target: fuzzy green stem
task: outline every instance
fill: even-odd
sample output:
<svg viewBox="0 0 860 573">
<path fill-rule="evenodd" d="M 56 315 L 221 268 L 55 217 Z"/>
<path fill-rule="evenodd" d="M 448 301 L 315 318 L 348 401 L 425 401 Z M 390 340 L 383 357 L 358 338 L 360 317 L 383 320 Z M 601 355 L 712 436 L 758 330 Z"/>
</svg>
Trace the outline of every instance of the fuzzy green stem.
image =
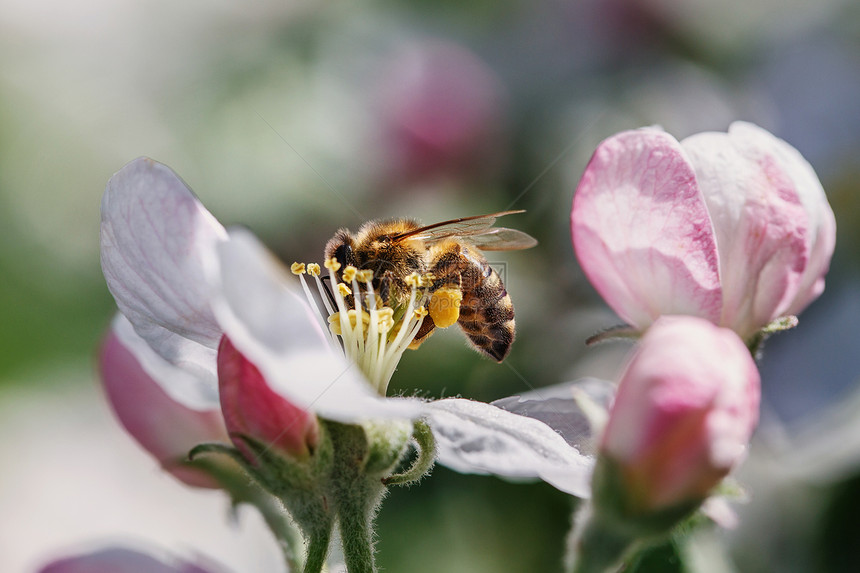
<svg viewBox="0 0 860 573">
<path fill-rule="evenodd" d="M 331 528 L 320 528 L 319 530 L 308 535 L 307 554 L 303 573 L 321 573 L 325 567 L 328 554 L 331 536 Z"/>
<path fill-rule="evenodd" d="M 247 466 L 240 454 L 230 447 L 222 444 L 204 444 L 191 451 L 188 463 L 209 473 L 230 496 L 234 507 L 244 503 L 254 506 L 260 513 L 275 538 L 282 552 L 288 571 L 299 571 L 301 567 L 301 543 L 300 536 L 295 526 L 285 511 L 283 506 L 275 497 L 252 481 L 236 466 L 241 466 L 247 471 Z M 207 455 L 214 453 L 220 454 L 238 463 L 228 465 L 223 458 L 219 460 Z"/>
<path fill-rule="evenodd" d="M 357 498 L 354 504 L 342 502 L 340 510 L 340 526 L 345 562 L 349 573 L 376 573 L 376 568 L 373 551 L 372 524 L 374 513 L 373 507 L 368 507 Z"/>
<path fill-rule="evenodd" d="M 617 571 L 621 564 L 624 557 L 630 550 L 636 541 L 636 537 L 598 517 L 591 510 L 591 506 L 587 505 L 581 509 L 568 544 L 567 573 L 607 573 Z"/>
</svg>

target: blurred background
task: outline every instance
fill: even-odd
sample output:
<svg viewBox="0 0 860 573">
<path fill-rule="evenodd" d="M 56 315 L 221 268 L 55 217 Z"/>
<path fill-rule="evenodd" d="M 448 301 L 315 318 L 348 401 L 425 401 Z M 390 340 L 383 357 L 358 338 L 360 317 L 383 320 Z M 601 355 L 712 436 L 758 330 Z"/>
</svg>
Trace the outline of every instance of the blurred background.
<svg viewBox="0 0 860 573">
<path fill-rule="evenodd" d="M 801 316 L 799 328 L 771 339 L 761 366 L 765 385 L 763 421 L 739 480 L 750 492 L 738 530 L 704 534 L 689 561 L 700 571 L 860 571 L 860 393 L 860 274 L 860 226 L 860 3 L 844 0 L 563 0 L 314 2 L 306 1 L 0 0 L 0 517 L 0 572 L 29 572 L 59 555 L 114 543 L 221 562 L 233 571 L 280 571 L 276 547 L 252 511 L 227 520 L 227 501 L 217 492 L 193 491 L 164 476 L 113 420 L 94 373 L 94 355 L 115 308 L 98 263 L 99 201 L 106 182 L 126 162 L 145 154 L 174 168 L 222 223 L 247 225 L 286 260 L 320 261 L 325 241 L 340 227 L 356 228 L 369 218 L 409 216 L 428 222 L 511 209 L 528 210 L 503 222 L 538 237 L 539 248 L 494 256 L 517 308 L 518 338 L 508 361 L 499 366 L 469 350 L 455 329 L 437 334 L 416 353 L 407 353 L 392 383 L 393 390 L 491 400 L 588 375 L 613 379 L 628 348 L 614 343 L 586 350 L 584 338 L 618 321 L 582 277 L 569 240 L 571 194 L 597 142 L 623 129 L 658 123 L 679 138 L 704 130 L 724 130 L 736 118 L 754 121 L 796 146 L 815 167 L 835 210 L 840 235 L 825 294 Z M 379 516 L 379 562 L 387 572 L 556 572 L 574 500 L 544 484 L 513 484 L 489 477 L 462 476 L 440 467 L 418 487 L 392 491 Z M 640 565 L 642 571 L 681 571 L 672 547 L 664 546 Z"/>
</svg>

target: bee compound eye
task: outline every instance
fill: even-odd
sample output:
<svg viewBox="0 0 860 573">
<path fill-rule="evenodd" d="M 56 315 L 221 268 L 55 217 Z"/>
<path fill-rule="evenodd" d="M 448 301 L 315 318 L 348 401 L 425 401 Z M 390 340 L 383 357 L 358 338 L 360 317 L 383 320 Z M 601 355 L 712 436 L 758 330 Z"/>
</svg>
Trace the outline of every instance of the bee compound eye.
<svg viewBox="0 0 860 573">
<path fill-rule="evenodd" d="M 352 249 L 350 245 L 346 244 L 342 244 L 334 251 L 334 256 L 339 263 L 344 267 L 350 264 L 353 258 L 352 253 Z"/>
</svg>

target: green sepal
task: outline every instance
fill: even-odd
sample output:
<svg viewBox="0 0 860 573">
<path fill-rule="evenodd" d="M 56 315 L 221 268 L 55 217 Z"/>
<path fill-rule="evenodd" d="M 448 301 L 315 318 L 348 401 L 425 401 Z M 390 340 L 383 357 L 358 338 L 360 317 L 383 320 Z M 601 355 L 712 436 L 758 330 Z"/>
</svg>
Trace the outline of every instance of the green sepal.
<svg viewBox="0 0 860 573">
<path fill-rule="evenodd" d="M 623 473 L 617 463 L 605 456 L 598 456 L 592 479 L 592 499 L 594 511 L 605 527 L 619 531 L 619 535 L 632 537 L 638 539 L 661 538 L 671 533 L 676 526 L 689 517 L 699 508 L 706 497 L 690 499 L 668 507 L 656 510 L 641 507 L 636 498 L 623 481 Z"/>
<path fill-rule="evenodd" d="M 610 340 L 621 339 L 636 340 L 641 337 L 642 331 L 631 326 L 627 325 L 619 325 L 607 328 L 587 338 L 585 343 L 587 347 Z"/>
<path fill-rule="evenodd" d="M 412 436 L 417 446 L 417 456 L 409 468 L 400 473 L 393 474 L 382 479 L 384 485 L 409 485 L 419 481 L 429 473 L 433 466 L 436 458 L 436 442 L 429 424 L 422 420 L 417 420 L 414 424 Z"/>
<path fill-rule="evenodd" d="M 749 350 L 754 359 L 758 360 L 762 358 L 764 344 L 772 334 L 792 329 L 798 325 L 799 321 L 796 315 L 786 315 L 773 321 L 754 334 L 746 343 Z"/>
</svg>

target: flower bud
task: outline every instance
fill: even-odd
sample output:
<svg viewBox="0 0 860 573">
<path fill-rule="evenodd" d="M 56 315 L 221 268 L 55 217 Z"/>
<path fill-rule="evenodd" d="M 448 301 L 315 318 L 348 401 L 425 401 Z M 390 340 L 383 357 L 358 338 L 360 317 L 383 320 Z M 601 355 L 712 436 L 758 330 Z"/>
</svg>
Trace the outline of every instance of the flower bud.
<svg viewBox="0 0 860 573">
<path fill-rule="evenodd" d="M 599 293 L 623 320 L 640 329 L 647 328 L 659 315 L 684 314 L 698 316 L 734 330 L 746 341 L 777 318 L 798 313 L 821 294 L 835 243 L 835 218 L 814 170 L 793 147 L 755 125 L 737 122 L 725 133 L 699 133 L 680 142 L 660 129 L 649 128 L 619 133 L 600 144 L 585 171 L 576 192 L 571 217 L 574 247 L 582 268 Z"/>
<path fill-rule="evenodd" d="M 235 445 L 250 462 L 255 463 L 254 455 L 239 436 L 245 436 L 271 445 L 295 458 L 304 458 L 315 449 L 319 441 L 319 426 L 315 414 L 299 408 L 271 389 L 258 369 L 239 352 L 225 335 L 221 341 L 218 353 L 218 373 L 221 405 L 225 422 Z"/>
<path fill-rule="evenodd" d="M 613 506 L 612 510 L 627 520 L 680 508 L 696 508 L 742 458 L 757 420 L 760 391 L 759 374 L 747 348 L 735 333 L 698 318 L 677 316 L 659 318 L 640 341 L 621 379 L 600 446 L 598 467 L 593 485 L 597 512 Z"/>
<path fill-rule="evenodd" d="M 142 364 L 145 360 L 135 354 L 134 350 L 150 351 L 150 360 L 162 360 L 164 370 L 178 370 L 151 351 L 141 339 L 139 348 L 121 337 L 124 331 L 129 336 L 135 336 L 129 324 L 120 318 L 106 337 L 100 349 L 99 362 L 101 377 L 108 400 L 119 421 L 137 442 L 158 460 L 164 469 L 186 484 L 199 487 L 218 487 L 215 481 L 201 469 L 184 463 L 190 450 L 200 443 L 228 440 L 221 414 L 218 410 L 194 410 L 172 399 L 144 368 Z"/>
</svg>

